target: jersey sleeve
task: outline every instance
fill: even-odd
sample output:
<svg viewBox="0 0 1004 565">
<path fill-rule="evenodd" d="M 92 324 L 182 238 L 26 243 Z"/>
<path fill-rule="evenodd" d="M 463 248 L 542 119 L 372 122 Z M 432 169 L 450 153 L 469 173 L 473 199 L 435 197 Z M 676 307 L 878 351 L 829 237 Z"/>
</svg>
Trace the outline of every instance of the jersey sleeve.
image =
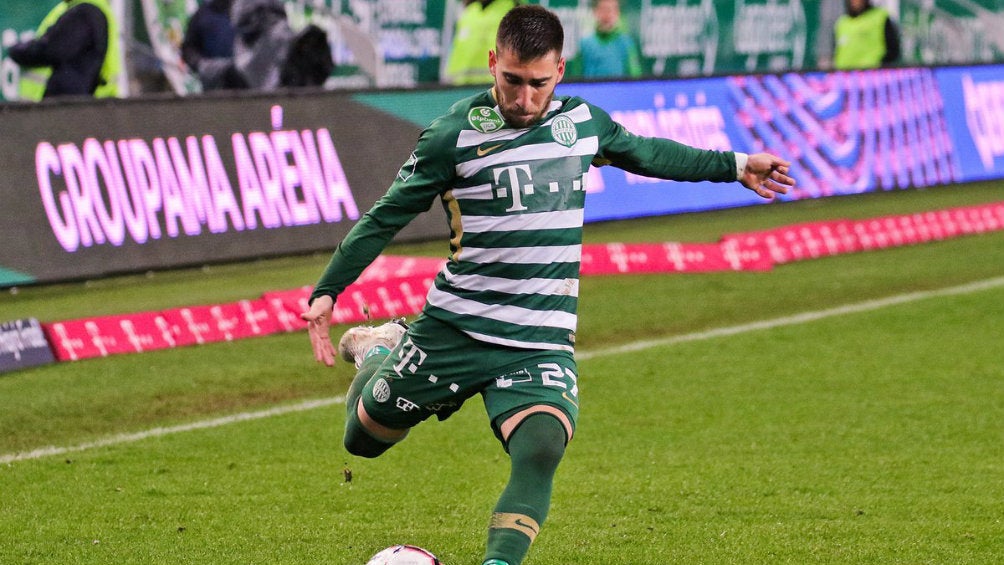
<svg viewBox="0 0 1004 565">
<path fill-rule="evenodd" d="M 607 112 L 590 104 L 590 110 L 598 124 L 599 148 L 593 164 L 597 166 L 612 165 L 631 173 L 668 180 L 691 181 L 731 182 L 738 180 L 735 152 L 700 149 L 665 138 L 637 136 L 611 118 Z"/>
<path fill-rule="evenodd" d="M 338 245 L 311 295 L 311 302 L 318 296 L 327 295 L 335 299 L 350 284 L 356 280 L 365 268 L 375 260 L 395 235 L 419 214 L 428 211 L 439 195 L 448 188 L 455 173 L 454 155 L 451 150 L 456 144 L 456 131 L 451 141 L 449 130 L 439 127 L 435 123 L 422 132 L 414 151 L 402 166 L 387 192 L 365 213 Z"/>
</svg>

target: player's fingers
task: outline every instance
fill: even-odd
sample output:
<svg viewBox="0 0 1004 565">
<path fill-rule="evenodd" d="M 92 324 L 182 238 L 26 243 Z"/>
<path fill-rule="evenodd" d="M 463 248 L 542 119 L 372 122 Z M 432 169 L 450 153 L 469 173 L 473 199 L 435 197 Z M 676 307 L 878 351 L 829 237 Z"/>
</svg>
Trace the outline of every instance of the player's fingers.
<svg viewBox="0 0 1004 565">
<path fill-rule="evenodd" d="M 778 194 L 786 194 L 788 190 L 787 186 L 773 182 L 769 180 L 766 180 L 761 183 L 753 187 L 754 192 L 764 199 L 773 199 Z"/>
<path fill-rule="evenodd" d="M 790 162 L 770 154 L 764 154 L 765 159 L 760 162 L 762 162 L 771 169 L 787 168 L 790 167 Z"/>
<path fill-rule="evenodd" d="M 335 362 L 333 351 L 333 349 L 330 344 L 330 341 L 325 344 L 324 340 L 318 340 L 313 343 L 315 362 L 322 363 L 327 366 L 333 366 Z"/>
<path fill-rule="evenodd" d="M 795 182 L 794 178 L 788 176 L 786 168 L 784 171 L 780 169 L 771 173 L 769 179 L 777 183 L 788 186 L 794 186 Z"/>
<path fill-rule="evenodd" d="M 321 356 L 321 362 L 330 367 L 335 364 L 335 360 L 334 349 L 330 340 L 331 339 L 322 339 L 320 344 Z"/>
<path fill-rule="evenodd" d="M 773 179 L 772 180 L 764 183 L 767 189 L 775 193 L 782 194 L 787 194 L 790 184 L 782 181 L 777 181 Z"/>
<path fill-rule="evenodd" d="M 310 341 L 312 350 L 316 362 L 322 362 L 323 360 L 321 349 L 318 336 L 316 335 L 315 324 L 311 322 L 308 322 L 308 334 Z"/>
<path fill-rule="evenodd" d="M 310 338 L 315 360 L 328 366 L 334 366 L 334 349 L 329 336 L 328 325 L 314 321 L 308 324 L 308 333 Z"/>
</svg>

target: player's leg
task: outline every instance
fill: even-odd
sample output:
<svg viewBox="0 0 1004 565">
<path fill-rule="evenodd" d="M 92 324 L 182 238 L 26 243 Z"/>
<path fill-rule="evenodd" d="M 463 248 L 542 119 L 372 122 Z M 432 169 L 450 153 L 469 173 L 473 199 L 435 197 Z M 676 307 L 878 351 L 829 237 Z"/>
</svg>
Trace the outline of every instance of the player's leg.
<svg viewBox="0 0 1004 565">
<path fill-rule="evenodd" d="M 406 331 L 391 324 L 365 330 L 343 339 L 346 345 L 339 351 L 350 350 L 345 357 L 360 361 L 359 371 L 347 395 L 348 410 L 344 443 L 350 453 L 366 457 L 377 457 L 403 438 L 411 427 L 432 416 L 444 419 L 459 409 L 468 398 L 481 392 L 484 386 L 484 379 L 470 379 L 471 359 L 482 358 L 480 346 L 465 334 L 432 318 L 419 315 Z M 373 335 L 385 337 L 378 344 Z"/>
<path fill-rule="evenodd" d="M 343 359 L 354 363 L 358 370 L 346 395 L 346 406 L 347 414 L 344 441 L 345 448 L 354 455 L 365 457 L 377 457 L 406 436 L 407 430 L 399 430 L 386 427 L 371 419 L 360 401 L 362 393 L 386 358 L 397 345 L 407 329 L 402 319 L 391 322 L 377 327 L 361 326 L 350 329 L 344 334 L 339 342 L 338 350 Z"/>
<path fill-rule="evenodd" d="M 549 511 L 553 478 L 566 446 L 573 435 L 578 414 L 577 366 L 570 352 L 542 352 L 528 355 L 524 352 L 516 357 L 519 363 L 492 381 L 483 392 L 486 407 L 496 434 L 510 454 L 511 468 L 509 480 L 495 507 L 490 525 L 484 564 L 489 565 L 519 565 L 524 559 Z"/>
<path fill-rule="evenodd" d="M 553 477 L 562 458 L 568 438 L 565 425 L 552 413 L 542 411 L 527 415 L 512 431 L 507 444 L 511 459 L 511 470 L 509 480 L 494 509 L 489 531 L 484 565 L 519 565 L 525 557 L 548 513 L 550 505 Z"/>
</svg>

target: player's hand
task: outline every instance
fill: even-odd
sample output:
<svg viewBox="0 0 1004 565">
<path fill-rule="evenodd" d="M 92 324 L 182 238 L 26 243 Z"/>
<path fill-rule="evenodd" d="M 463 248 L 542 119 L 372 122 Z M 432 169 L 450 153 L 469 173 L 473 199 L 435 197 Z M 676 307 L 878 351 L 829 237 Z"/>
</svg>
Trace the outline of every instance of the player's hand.
<svg viewBox="0 0 1004 565">
<path fill-rule="evenodd" d="M 309 310 L 301 314 L 301 318 L 307 322 L 308 331 L 316 362 L 322 362 L 328 366 L 333 366 L 335 361 L 335 350 L 330 338 L 330 320 L 334 302 L 330 296 L 323 295 L 314 299 Z"/>
<path fill-rule="evenodd" d="M 762 197 L 771 200 L 777 194 L 786 194 L 789 187 L 794 186 L 795 180 L 788 175 L 790 163 L 768 153 L 749 154 L 746 166 L 739 181 L 746 187 L 752 190 Z"/>
</svg>

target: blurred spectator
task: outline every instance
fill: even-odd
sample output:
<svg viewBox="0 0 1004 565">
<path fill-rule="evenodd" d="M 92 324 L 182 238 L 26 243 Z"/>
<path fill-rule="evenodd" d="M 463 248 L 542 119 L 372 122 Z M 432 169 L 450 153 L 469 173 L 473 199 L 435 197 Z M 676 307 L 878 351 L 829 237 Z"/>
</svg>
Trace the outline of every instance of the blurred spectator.
<svg viewBox="0 0 1004 565">
<path fill-rule="evenodd" d="M 268 91 L 287 86 L 321 86 L 334 68 L 326 32 L 312 24 L 296 35 L 289 25 L 282 0 L 234 0 L 231 16 L 235 31 L 232 57 L 199 60 L 198 74 L 204 89 L 246 89 Z"/>
<path fill-rule="evenodd" d="M 479 84 L 491 84 L 494 79 L 488 68 L 487 62 L 488 52 L 495 50 L 495 37 L 502 17 L 518 3 L 514 0 L 464 0 L 464 7 L 460 17 L 457 21 L 450 51 L 444 73 L 443 82 L 456 85 Z"/>
<path fill-rule="evenodd" d="M 326 32 L 315 25 L 309 25 L 295 36 L 280 75 L 280 82 L 282 86 L 287 87 L 322 86 L 334 70 L 334 64 Z"/>
<path fill-rule="evenodd" d="M 199 62 L 198 73 L 205 90 L 224 89 L 239 89 L 272 90 L 280 86 L 280 69 L 285 60 L 293 35 L 289 25 L 282 0 L 234 0 L 231 17 L 235 30 L 232 58 L 205 59 Z"/>
<path fill-rule="evenodd" d="M 579 44 L 579 53 L 573 64 L 572 73 L 586 78 L 617 77 L 639 77 L 642 73 L 638 48 L 635 40 L 624 28 L 621 19 L 620 0 L 594 0 L 593 6 L 595 22 L 595 32 L 583 37 Z"/>
<path fill-rule="evenodd" d="M 890 65 L 900 60 L 900 43 L 898 29 L 888 13 L 884 8 L 873 6 L 869 0 L 846 0 L 846 13 L 837 20 L 834 29 L 835 46 L 834 51 L 834 68 L 842 70 L 872 68 Z"/>
<path fill-rule="evenodd" d="M 55 6 L 42 21 L 33 40 L 17 44 L 9 48 L 9 57 L 21 67 L 20 99 L 33 101 L 62 96 L 82 96 L 113 97 L 118 95 L 117 81 L 121 65 L 118 40 L 118 24 L 107 0 L 64 0 Z"/>
<path fill-rule="evenodd" d="M 231 58 L 233 54 L 235 32 L 230 16 L 233 0 L 209 0 L 201 3 L 196 11 L 189 20 L 181 47 L 181 55 L 184 62 L 193 73 L 197 73 L 202 59 Z"/>
</svg>

